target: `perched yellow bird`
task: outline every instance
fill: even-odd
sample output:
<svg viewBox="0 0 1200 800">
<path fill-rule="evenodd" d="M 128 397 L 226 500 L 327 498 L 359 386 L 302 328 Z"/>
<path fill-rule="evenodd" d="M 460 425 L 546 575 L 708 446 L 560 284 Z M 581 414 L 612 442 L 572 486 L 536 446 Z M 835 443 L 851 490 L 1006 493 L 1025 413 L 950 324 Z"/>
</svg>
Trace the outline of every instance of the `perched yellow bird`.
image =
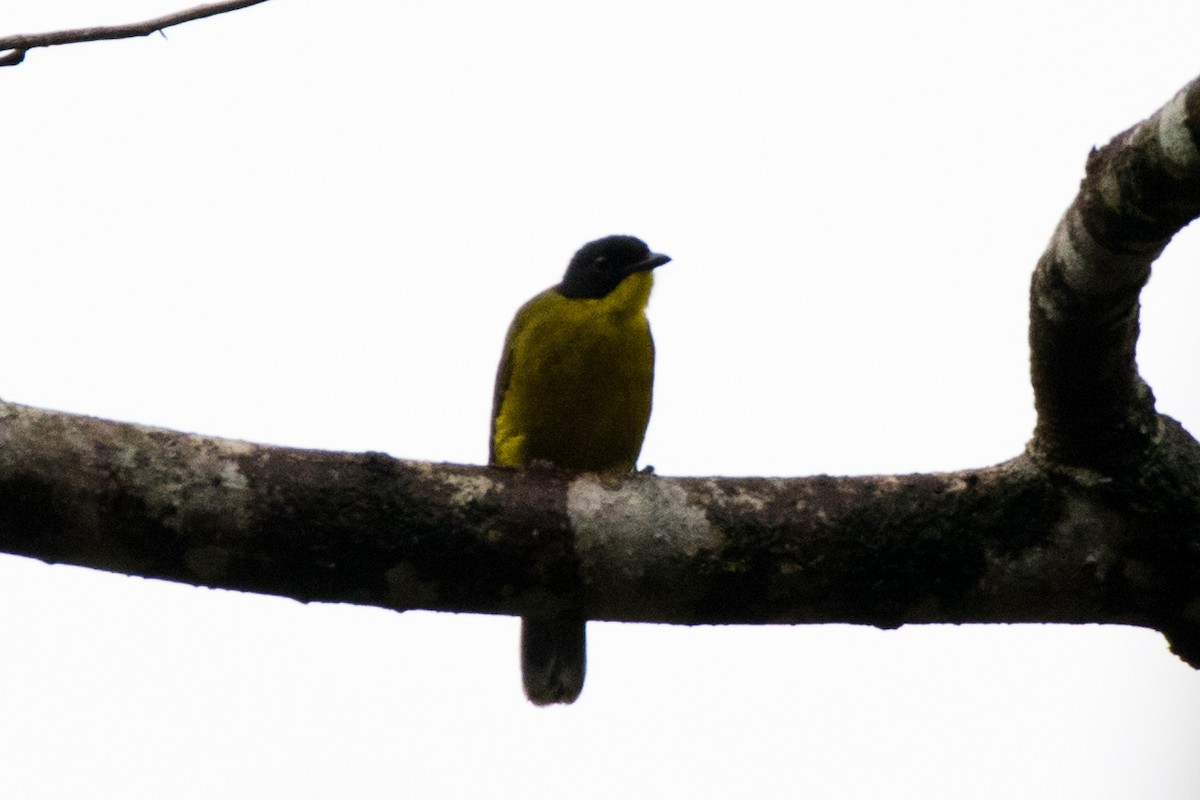
<svg viewBox="0 0 1200 800">
<path fill-rule="evenodd" d="M 489 464 L 519 466 L 540 462 L 575 471 L 631 471 L 635 466 L 650 415 L 655 353 L 645 309 L 653 284 L 652 270 L 670 261 L 668 256 L 651 252 L 645 243 L 633 236 L 610 236 L 585 244 L 572 258 L 561 283 L 533 297 L 519 309 L 509 329 L 497 376 L 493 404 Z M 563 612 L 522 618 L 521 661 L 525 693 L 537 705 L 574 702 L 583 687 L 586 658 L 585 621 L 581 612 Z"/>
</svg>

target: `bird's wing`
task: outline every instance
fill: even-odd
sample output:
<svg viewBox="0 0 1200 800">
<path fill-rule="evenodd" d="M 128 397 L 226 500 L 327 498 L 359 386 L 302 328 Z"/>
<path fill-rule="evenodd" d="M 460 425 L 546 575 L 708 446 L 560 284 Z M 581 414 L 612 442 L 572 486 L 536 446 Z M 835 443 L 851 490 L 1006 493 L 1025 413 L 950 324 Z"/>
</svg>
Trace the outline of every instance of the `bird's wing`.
<svg viewBox="0 0 1200 800">
<path fill-rule="evenodd" d="M 495 441 L 497 419 L 511 378 L 512 362 L 511 333 L 505 344 L 504 351 L 501 358 L 497 373 L 494 391 L 489 440 L 489 464 L 496 464 Z"/>
<path fill-rule="evenodd" d="M 507 332 L 495 382 L 491 418 L 489 441 L 489 464 L 496 464 L 495 440 L 497 419 L 500 413 L 505 396 L 511 380 L 513 365 L 513 351 L 517 338 L 527 322 L 527 311 L 534 301 L 530 300 L 518 310 Z"/>
</svg>

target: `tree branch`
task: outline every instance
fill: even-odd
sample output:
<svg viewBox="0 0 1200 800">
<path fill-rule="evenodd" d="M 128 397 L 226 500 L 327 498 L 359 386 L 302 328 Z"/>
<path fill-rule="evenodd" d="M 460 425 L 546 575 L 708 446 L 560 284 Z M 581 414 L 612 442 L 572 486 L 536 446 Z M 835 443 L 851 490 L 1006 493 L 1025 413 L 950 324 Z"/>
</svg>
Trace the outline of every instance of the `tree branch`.
<svg viewBox="0 0 1200 800">
<path fill-rule="evenodd" d="M 1167 631 L 1179 655 L 1200 666 L 1200 447 L 1177 426 L 1167 426 L 1159 442 L 1157 478 L 1133 489 L 1081 482 L 1070 475 L 1047 473 L 1026 456 L 988 469 L 929 475 L 796 479 L 668 478 L 640 475 L 591 475 L 407 462 L 376 454 L 347 454 L 268 447 L 0 404 L 0 551 L 192 584 L 286 596 L 305 601 L 347 602 L 392 608 L 520 614 L 580 598 L 591 619 L 680 623 L 863 623 L 886 627 L 929 622 L 1089 622 L 1145 625 Z"/>
<path fill-rule="evenodd" d="M 84 28 L 35 34 L 0 37 L 0 67 L 13 66 L 22 62 L 27 51 L 34 48 L 102 40 L 110 40 L 146 36 L 170 27 L 196 20 L 229 12 L 265 2 L 267 0 L 230 0 L 226 2 L 206 4 L 141 22 L 122 25 Z"/>
<path fill-rule="evenodd" d="M 1140 291 L 1150 276 L 1150 267 L 1175 233 L 1200 214 L 1200 83 L 1199 78 L 1180 91 L 1165 107 L 1090 155 L 1080 191 L 1062 219 L 1034 273 L 1031 294 L 1030 339 L 1038 421 L 1031 452 L 1050 461 L 1111 474 L 1137 467 L 1158 431 L 1153 394 L 1138 373 L 1135 360 Z"/>
</svg>

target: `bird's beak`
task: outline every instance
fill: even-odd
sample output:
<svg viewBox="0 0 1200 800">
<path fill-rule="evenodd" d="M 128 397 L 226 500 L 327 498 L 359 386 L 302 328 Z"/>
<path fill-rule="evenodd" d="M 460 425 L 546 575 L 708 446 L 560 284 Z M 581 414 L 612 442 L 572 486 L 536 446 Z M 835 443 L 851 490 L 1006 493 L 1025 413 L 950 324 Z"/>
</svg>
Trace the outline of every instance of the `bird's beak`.
<svg viewBox="0 0 1200 800">
<path fill-rule="evenodd" d="M 671 258 L 665 254 L 651 253 L 641 261 L 636 263 L 630 267 L 630 273 L 646 271 L 650 271 L 671 261 Z"/>
</svg>

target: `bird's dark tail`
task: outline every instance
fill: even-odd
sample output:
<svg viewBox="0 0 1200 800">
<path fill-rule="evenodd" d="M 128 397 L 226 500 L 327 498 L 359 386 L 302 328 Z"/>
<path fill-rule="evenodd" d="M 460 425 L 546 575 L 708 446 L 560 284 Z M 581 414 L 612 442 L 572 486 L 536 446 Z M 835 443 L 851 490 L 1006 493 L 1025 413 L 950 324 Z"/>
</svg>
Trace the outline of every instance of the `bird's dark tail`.
<svg viewBox="0 0 1200 800">
<path fill-rule="evenodd" d="M 577 699 L 582 689 L 586 667 L 586 655 L 585 620 L 574 614 L 552 616 L 522 617 L 521 653 L 522 676 L 526 695 L 531 702 L 540 706 L 558 703 L 569 704 Z"/>
</svg>

